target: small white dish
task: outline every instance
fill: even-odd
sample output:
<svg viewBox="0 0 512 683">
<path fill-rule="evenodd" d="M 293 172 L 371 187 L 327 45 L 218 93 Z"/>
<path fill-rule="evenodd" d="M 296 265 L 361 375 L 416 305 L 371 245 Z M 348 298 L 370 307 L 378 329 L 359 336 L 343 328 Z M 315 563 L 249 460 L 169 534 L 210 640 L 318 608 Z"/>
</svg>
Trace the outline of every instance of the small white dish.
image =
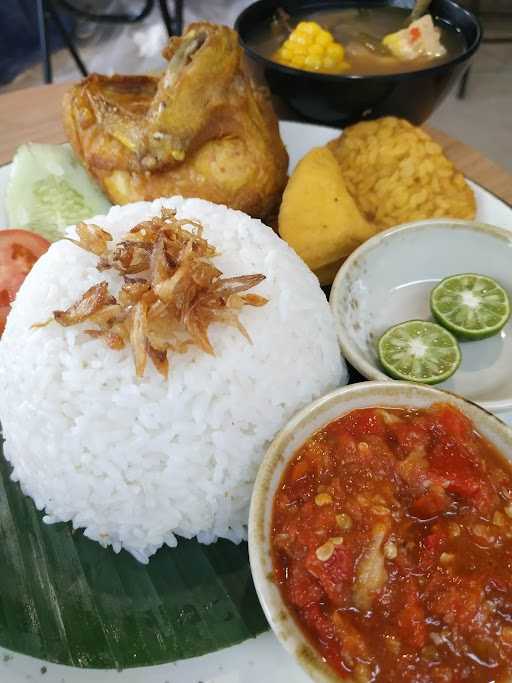
<svg viewBox="0 0 512 683">
<path fill-rule="evenodd" d="M 333 420 L 356 409 L 379 406 L 394 407 L 425 408 L 437 402 L 449 403 L 465 414 L 473 423 L 478 431 L 506 457 L 512 461 L 512 429 L 491 414 L 464 399 L 428 386 L 396 381 L 392 382 L 365 382 L 349 385 L 335 391 L 316 401 L 292 418 L 271 444 L 261 464 L 253 491 L 249 516 L 249 551 L 252 575 L 258 595 L 268 621 L 278 639 L 287 651 L 293 655 L 297 663 L 318 683 L 356 683 L 355 679 L 349 677 L 341 679 L 325 662 L 321 656 L 311 645 L 289 611 L 274 580 L 271 552 L 271 536 L 273 501 L 286 467 L 298 447 L 316 431 Z"/>
<path fill-rule="evenodd" d="M 434 285 L 446 276 L 469 272 L 491 276 L 505 288 L 512 300 L 512 233 L 508 230 L 474 222 L 442 219 L 409 223 L 377 234 L 354 251 L 341 267 L 332 286 L 330 300 L 342 352 L 348 361 L 368 379 L 393 381 L 380 368 L 376 347 L 379 337 L 391 326 L 412 319 L 431 320 L 429 294 Z M 455 375 L 436 387 L 454 392 L 477 403 L 487 410 L 502 413 L 512 410 L 512 319 L 499 334 L 485 340 L 461 343 L 462 361 Z"/>
</svg>

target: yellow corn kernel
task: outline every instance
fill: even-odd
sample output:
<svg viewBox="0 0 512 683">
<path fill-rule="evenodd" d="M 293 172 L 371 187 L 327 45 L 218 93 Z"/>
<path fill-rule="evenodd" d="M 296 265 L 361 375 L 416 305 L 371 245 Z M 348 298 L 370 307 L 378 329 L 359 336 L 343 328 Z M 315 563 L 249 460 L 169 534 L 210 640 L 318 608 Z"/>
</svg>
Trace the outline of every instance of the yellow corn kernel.
<svg viewBox="0 0 512 683">
<path fill-rule="evenodd" d="M 307 35 L 301 33 L 293 32 L 290 36 L 288 40 L 290 43 L 294 44 L 301 44 L 305 45 L 310 43 L 311 41 Z"/>
<path fill-rule="evenodd" d="M 325 49 L 322 45 L 316 43 L 312 45 L 311 45 L 308 50 L 308 54 L 312 56 L 317 56 L 321 57 L 324 55 Z"/>
<path fill-rule="evenodd" d="M 273 57 L 282 64 L 313 71 L 320 71 L 328 73 L 340 73 L 348 69 L 348 65 L 343 61 L 345 52 L 343 46 L 335 41 L 331 33 L 315 22 L 304 21 L 299 23 Z"/>
<path fill-rule="evenodd" d="M 333 43 L 328 45 L 326 49 L 326 55 L 340 62 L 342 62 L 344 58 L 345 51 L 342 45 L 338 43 Z"/>
<path fill-rule="evenodd" d="M 300 55 L 296 55 L 298 56 L 294 56 L 291 60 L 290 65 L 295 67 L 298 68 L 302 68 L 305 64 L 305 58 Z"/>
<path fill-rule="evenodd" d="M 326 70 L 334 69 L 337 65 L 337 63 L 333 58 L 329 57 L 324 57 L 322 64 L 323 68 Z"/>
<path fill-rule="evenodd" d="M 297 26 L 294 32 L 297 31 L 297 32 L 310 35 L 316 33 L 320 29 L 319 25 L 315 22 L 311 21 L 301 21 Z"/>
<path fill-rule="evenodd" d="M 296 55 L 300 55 L 305 56 L 308 54 L 309 46 L 302 44 L 298 43 L 292 46 L 292 53 Z"/>
<path fill-rule="evenodd" d="M 400 35 L 399 37 L 397 33 L 393 33 L 386 35 L 382 40 L 382 44 L 387 47 L 391 48 L 392 46 L 397 45 L 400 41 Z"/>
<path fill-rule="evenodd" d="M 307 67 L 314 69 L 318 69 L 320 68 L 322 64 L 321 59 L 319 56 L 315 55 L 307 55 L 304 61 L 304 65 Z"/>
<path fill-rule="evenodd" d="M 315 37 L 315 43 L 323 46 L 327 46 L 334 42 L 334 38 L 329 32 L 325 30 L 321 30 Z"/>
</svg>

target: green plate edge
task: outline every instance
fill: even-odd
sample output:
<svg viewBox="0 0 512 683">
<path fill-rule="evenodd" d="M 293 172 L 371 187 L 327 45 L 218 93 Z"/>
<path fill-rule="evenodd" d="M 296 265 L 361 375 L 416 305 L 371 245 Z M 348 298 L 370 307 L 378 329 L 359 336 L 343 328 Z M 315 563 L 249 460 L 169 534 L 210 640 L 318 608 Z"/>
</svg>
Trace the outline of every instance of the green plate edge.
<svg viewBox="0 0 512 683">
<path fill-rule="evenodd" d="M 19 485 L 10 479 L 11 469 L 0 450 L 0 645 L 8 649 L 55 663 L 80 667 L 115 669 L 162 664 L 206 654 L 241 642 L 267 630 L 268 626 L 258 601 L 251 577 L 246 543 L 238 545 L 222 540 L 209 546 L 181 538 L 177 548 L 164 547 L 153 556 L 148 565 L 142 565 L 125 551 L 117 554 L 86 538 L 81 531 L 73 531 L 70 524 L 46 525 L 31 499 L 23 494 Z"/>
</svg>

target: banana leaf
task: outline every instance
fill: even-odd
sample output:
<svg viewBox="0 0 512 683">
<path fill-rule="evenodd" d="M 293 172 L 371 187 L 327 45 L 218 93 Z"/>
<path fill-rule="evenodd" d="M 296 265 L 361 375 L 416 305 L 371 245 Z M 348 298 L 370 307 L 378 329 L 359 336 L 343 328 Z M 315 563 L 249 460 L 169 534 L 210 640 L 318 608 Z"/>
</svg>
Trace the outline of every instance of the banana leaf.
<svg viewBox="0 0 512 683">
<path fill-rule="evenodd" d="M 19 485 L 10 480 L 10 467 L 0 452 L 0 645 L 14 651 L 57 663 L 80 667 L 123 669 L 127 667 L 159 664 L 201 655 L 241 642 L 262 632 L 268 628 L 254 589 L 250 572 L 246 543 L 237 546 L 225 540 L 206 547 L 194 541 L 181 540 L 175 549 L 163 548 L 145 565 L 140 564 L 126 552 L 116 554 L 72 530 L 69 524 L 46 525 L 31 499 L 23 495 Z"/>
</svg>

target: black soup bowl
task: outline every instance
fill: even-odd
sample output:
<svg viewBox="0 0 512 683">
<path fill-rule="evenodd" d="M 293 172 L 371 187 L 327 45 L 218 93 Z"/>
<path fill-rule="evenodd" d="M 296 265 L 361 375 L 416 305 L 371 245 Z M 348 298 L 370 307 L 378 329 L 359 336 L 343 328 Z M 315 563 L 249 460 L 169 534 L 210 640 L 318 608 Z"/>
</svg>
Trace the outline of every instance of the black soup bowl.
<svg viewBox="0 0 512 683">
<path fill-rule="evenodd" d="M 281 65 L 263 56 L 251 47 L 253 38 L 269 25 L 279 6 L 294 19 L 299 19 L 312 12 L 324 9 L 361 7 L 370 8 L 390 6 L 396 7 L 413 6 L 413 0 L 362 0 L 358 2 L 346 0 L 257 0 L 241 13 L 235 23 L 243 47 L 256 75 L 265 80 L 274 96 L 301 117 L 322 124 L 344 126 L 356 121 L 390 115 L 406 118 L 414 124 L 421 124 L 437 108 L 458 78 L 468 66 L 481 41 L 481 27 L 475 16 L 452 0 L 433 0 L 429 10 L 437 24 L 449 24 L 461 32 L 465 42 L 465 51 L 447 62 L 411 72 L 385 75 L 333 75 L 310 72 Z"/>
</svg>

